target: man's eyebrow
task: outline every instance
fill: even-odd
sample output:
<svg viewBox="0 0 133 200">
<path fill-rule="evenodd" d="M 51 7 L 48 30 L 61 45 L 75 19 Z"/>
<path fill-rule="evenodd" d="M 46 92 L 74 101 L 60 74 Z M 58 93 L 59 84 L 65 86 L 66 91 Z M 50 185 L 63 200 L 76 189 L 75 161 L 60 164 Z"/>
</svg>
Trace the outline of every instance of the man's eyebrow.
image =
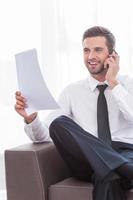
<svg viewBox="0 0 133 200">
<path fill-rule="evenodd" d="M 103 50 L 105 48 L 101 47 L 96 47 L 93 49 L 98 49 Z"/>
<path fill-rule="evenodd" d="M 98 47 L 94 47 L 94 49 L 105 49 L 102 47 L 96 46 Z M 89 47 L 85 47 L 82 49 L 91 49 Z"/>
<path fill-rule="evenodd" d="M 83 47 L 83 49 L 90 49 L 87 47 Z"/>
<path fill-rule="evenodd" d="M 83 50 L 89 50 L 89 48 L 88 47 L 84 47 Z"/>
</svg>

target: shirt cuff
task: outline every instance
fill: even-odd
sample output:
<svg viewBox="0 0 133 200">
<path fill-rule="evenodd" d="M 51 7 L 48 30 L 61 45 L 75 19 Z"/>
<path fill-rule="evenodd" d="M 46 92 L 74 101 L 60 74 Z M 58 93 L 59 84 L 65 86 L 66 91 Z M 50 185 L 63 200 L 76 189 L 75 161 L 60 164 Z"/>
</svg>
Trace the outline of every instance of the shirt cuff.
<svg viewBox="0 0 133 200">
<path fill-rule="evenodd" d="M 116 85 L 112 90 L 112 93 L 115 98 L 115 99 L 120 100 L 124 98 L 124 97 L 128 95 L 128 93 L 124 87 L 120 84 Z"/>
<path fill-rule="evenodd" d="M 27 124 L 26 123 L 24 129 L 29 138 L 35 143 L 40 143 L 46 141 L 51 141 L 50 136 L 49 138 L 49 133 L 48 128 L 47 128 L 43 126 L 42 125 L 42 124 L 38 116 L 37 114 L 37 116 L 31 123 Z"/>
<path fill-rule="evenodd" d="M 28 124 L 24 121 L 25 124 L 25 128 L 31 128 L 29 127 L 35 128 L 39 126 L 40 124 L 41 123 L 39 118 L 38 115 L 37 115 L 35 119 L 30 123 Z"/>
</svg>

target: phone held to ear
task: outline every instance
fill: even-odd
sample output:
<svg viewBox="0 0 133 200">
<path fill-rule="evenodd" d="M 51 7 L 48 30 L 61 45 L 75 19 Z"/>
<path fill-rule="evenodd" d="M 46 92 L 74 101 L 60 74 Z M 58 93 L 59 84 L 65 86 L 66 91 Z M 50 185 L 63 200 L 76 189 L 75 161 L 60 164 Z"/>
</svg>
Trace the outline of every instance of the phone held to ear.
<svg viewBox="0 0 133 200">
<path fill-rule="evenodd" d="M 118 55 L 118 54 L 113 48 L 112 53 L 108 54 L 110 55 L 114 52 L 116 52 L 114 53 Z M 107 70 L 109 68 L 109 64 L 107 64 Z"/>
<path fill-rule="evenodd" d="M 118 54 L 113 48 L 113 50 L 115 53 L 115 54 L 119 55 Z M 112 51 L 112 53 L 113 53 L 113 52 Z"/>
</svg>

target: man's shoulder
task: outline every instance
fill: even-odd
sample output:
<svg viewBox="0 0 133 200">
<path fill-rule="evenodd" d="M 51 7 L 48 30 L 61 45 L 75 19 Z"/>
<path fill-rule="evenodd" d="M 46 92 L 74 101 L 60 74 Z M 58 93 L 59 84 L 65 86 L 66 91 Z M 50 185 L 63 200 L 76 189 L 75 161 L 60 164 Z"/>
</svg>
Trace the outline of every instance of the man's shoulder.
<svg viewBox="0 0 133 200">
<path fill-rule="evenodd" d="M 69 84 L 65 87 L 65 90 L 72 90 L 75 89 L 73 90 L 86 87 L 89 83 L 88 82 L 88 78 L 87 78 L 73 82 Z"/>
<path fill-rule="evenodd" d="M 119 82 L 123 85 L 125 85 L 129 83 L 133 83 L 133 77 L 132 77 L 128 75 L 123 75 L 119 74 L 117 78 Z"/>
</svg>

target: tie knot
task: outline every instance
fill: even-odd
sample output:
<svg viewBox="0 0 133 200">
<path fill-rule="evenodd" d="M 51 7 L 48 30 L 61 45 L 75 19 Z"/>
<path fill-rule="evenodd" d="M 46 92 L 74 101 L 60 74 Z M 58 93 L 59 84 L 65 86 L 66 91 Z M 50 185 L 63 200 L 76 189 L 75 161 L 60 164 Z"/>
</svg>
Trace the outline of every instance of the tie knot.
<svg viewBox="0 0 133 200">
<path fill-rule="evenodd" d="M 109 85 L 106 84 L 102 85 L 97 85 L 97 87 L 100 92 L 104 92 L 105 90 L 108 86 Z"/>
</svg>

